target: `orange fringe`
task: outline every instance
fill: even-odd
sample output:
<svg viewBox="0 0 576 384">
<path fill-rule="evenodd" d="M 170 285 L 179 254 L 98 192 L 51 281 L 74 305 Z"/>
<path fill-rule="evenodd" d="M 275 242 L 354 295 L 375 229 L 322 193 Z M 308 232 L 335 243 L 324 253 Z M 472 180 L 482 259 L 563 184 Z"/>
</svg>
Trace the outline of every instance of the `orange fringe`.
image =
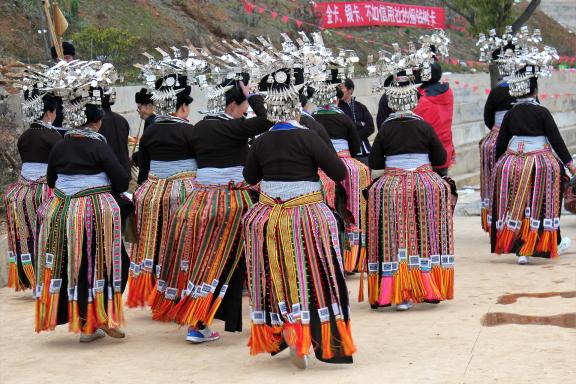
<svg viewBox="0 0 576 384">
<path fill-rule="evenodd" d="M 152 306 L 152 319 L 158 321 L 168 321 L 169 319 L 168 315 L 174 306 L 175 302 L 166 298 L 163 294 L 157 294 L 156 299 Z"/>
<path fill-rule="evenodd" d="M 251 336 L 248 344 L 250 348 L 250 355 L 256 355 L 260 353 L 271 353 L 279 351 L 279 343 L 277 343 L 273 334 L 272 327 L 265 324 L 251 324 Z"/>
<path fill-rule="evenodd" d="M 363 269 L 360 273 L 359 293 L 358 296 L 358 302 L 363 302 L 364 300 L 364 273 Z"/>
<path fill-rule="evenodd" d="M 322 358 L 327 360 L 334 358 L 334 353 L 332 349 L 331 336 L 332 338 L 331 331 L 331 325 L 329 320 L 321 324 L 321 335 L 322 339 L 321 343 L 322 347 Z"/>
<path fill-rule="evenodd" d="M 450 300 L 453 299 L 454 277 L 454 268 L 445 268 L 443 271 L 443 277 L 442 296 L 446 298 L 446 300 Z"/>
<path fill-rule="evenodd" d="M 514 231 L 506 226 L 501 232 L 497 234 L 496 246 L 495 249 L 496 253 L 500 254 L 509 252 L 513 244 L 515 236 L 515 231 Z"/>
<path fill-rule="evenodd" d="M 69 331 L 75 333 L 79 333 L 81 330 L 80 318 L 79 317 L 78 302 L 74 300 L 69 300 L 68 305 L 68 313 L 69 327 Z"/>
<path fill-rule="evenodd" d="M 301 330 L 301 336 L 297 350 L 297 355 L 299 356 L 303 356 L 308 355 L 312 343 L 310 325 L 308 324 L 302 324 Z"/>
<path fill-rule="evenodd" d="M 522 222 L 519 234 L 519 238 L 523 241 L 526 242 L 530 232 L 530 219 L 528 218 L 524 218 L 522 221 Z"/>
<path fill-rule="evenodd" d="M 536 245 L 538 238 L 538 230 L 536 229 L 531 229 L 524 240 L 524 243 L 520 249 L 518 253 L 521 256 L 532 256 L 534 253 L 536 246 Z"/>
<path fill-rule="evenodd" d="M 94 313 L 94 305 L 92 301 L 89 301 L 87 308 L 86 317 L 86 321 L 83 329 L 82 330 L 83 333 L 88 334 L 93 334 L 97 326 L 96 325 L 96 317 Z"/>
<path fill-rule="evenodd" d="M 355 351 L 356 353 L 356 348 L 352 340 L 350 329 L 350 324 L 348 321 L 348 327 L 345 323 L 343 319 L 337 319 L 336 322 L 337 327 L 340 337 L 341 344 L 345 356 L 351 356 Z"/>
<path fill-rule="evenodd" d="M 104 296 L 103 292 L 96 292 L 96 293 L 94 297 L 94 307 L 96 318 L 97 324 L 100 325 L 106 324 L 108 319 L 107 318 L 107 314 L 106 312 L 104 300 Z"/>
<path fill-rule="evenodd" d="M 446 298 L 442 291 L 443 283 L 443 274 L 441 266 L 436 264 L 432 266 L 432 271 L 431 271 L 433 279 L 435 286 L 439 288 L 439 292 L 441 296 L 441 300 L 446 300 Z"/>
<path fill-rule="evenodd" d="M 412 295 L 416 302 L 420 302 L 424 298 L 426 294 L 426 290 L 423 283 L 420 269 L 416 267 L 417 268 L 410 268 L 409 272 L 410 278 L 410 286 L 412 291 Z"/>
<path fill-rule="evenodd" d="M 215 301 L 211 308 L 210 312 L 207 317 L 204 321 L 205 324 L 211 324 L 220 305 L 222 301 L 222 297 L 220 296 L 218 296 Z"/>
<path fill-rule="evenodd" d="M 127 301 L 127 305 L 131 308 L 144 306 L 149 303 L 150 296 L 156 292 L 154 288 L 155 284 L 155 278 L 151 272 L 147 271 L 143 271 L 136 277 L 131 276 L 129 279 L 129 289 Z"/>
<path fill-rule="evenodd" d="M 483 229 L 485 232 L 489 232 L 488 217 L 488 209 L 486 208 L 482 208 L 481 211 L 481 225 Z"/>
<path fill-rule="evenodd" d="M 123 307 L 122 293 L 117 291 L 114 295 L 115 315 L 115 319 L 116 323 L 120 326 L 124 326 L 125 324 L 124 308 Z"/>
<path fill-rule="evenodd" d="M 18 291 L 22 290 L 22 286 L 20 283 L 17 270 L 17 266 L 16 262 L 10 262 L 8 276 L 8 281 L 7 286 L 10 288 L 15 288 L 17 292 Z"/>
<path fill-rule="evenodd" d="M 36 284 L 35 282 L 34 269 L 31 263 L 24 263 L 23 266 L 23 270 L 26 276 L 31 287 L 34 288 Z"/>
<path fill-rule="evenodd" d="M 368 295 L 369 303 L 372 304 L 376 304 L 378 300 L 379 293 L 378 284 L 378 274 L 369 274 L 368 277 Z"/>
</svg>

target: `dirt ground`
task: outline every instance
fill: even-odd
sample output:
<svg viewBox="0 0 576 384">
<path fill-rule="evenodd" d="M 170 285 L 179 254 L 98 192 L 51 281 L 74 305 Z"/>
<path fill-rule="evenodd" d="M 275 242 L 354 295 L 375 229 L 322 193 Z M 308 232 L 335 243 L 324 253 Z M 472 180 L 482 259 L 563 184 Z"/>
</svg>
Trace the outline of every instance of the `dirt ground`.
<svg viewBox="0 0 576 384">
<path fill-rule="evenodd" d="M 576 306 L 576 216 L 563 217 L 563 233 L 575 239 L 573 249 L 558 260 L 533 260 L 529 266 L 517 266 L 514 256 L 490 256 L 487 236 L 480 232 L 478 217 L 456 217 L 457 259 L 455 300 L 437 305 L 421 305 L 404 314 L 390 309 L 372 312 L 366 303 L 352 303 L 353 334 L 358 350 L 353 365 L 335 366 L 324 364 L 312 358 L 308 370 L 302 372 L 291 366 L 286 352 L 274 357 L 262 355 L 251 357 L 246 346 L 250 333 L 226 334 L 219 341 L 202 345 L 190 345 L 184 341 L 185 329 L 174 325 L 152 322 L 148 310 L 127 310 L 127 338 L 122 341 L 106 338 L 90 344 L 79 344 L 77 335 L 69 334 L 66 327 L 60 327 L 54 332 L 36 334 L 33 330 L 34 305 L 28 293 L 14 293 L 6 288 L 0 289 L 0 383 L 160 383 L 255 383 L 270 382 L 359 383 L 371 379 L 386 383 L 568 383 L 576 377 L 576 326 L 574 318 Z M 516 314 L 515 319 L 533 315 L 528 320 L 558 323 L 564 327 L 552 325 L 504 325 L 489 327 L 481 325 L 484 314 L 497 312 Z M 521 297 L 511 304 L 497 304 L 498 297 L 508 294 L 550 293 L 547 298 Z M 358 277 L 352 277 L 348 283 L 352 297 L 357 297 Z M 222 331 L 221 324 L 215 323 L 215 330 Z"/>
</svg>

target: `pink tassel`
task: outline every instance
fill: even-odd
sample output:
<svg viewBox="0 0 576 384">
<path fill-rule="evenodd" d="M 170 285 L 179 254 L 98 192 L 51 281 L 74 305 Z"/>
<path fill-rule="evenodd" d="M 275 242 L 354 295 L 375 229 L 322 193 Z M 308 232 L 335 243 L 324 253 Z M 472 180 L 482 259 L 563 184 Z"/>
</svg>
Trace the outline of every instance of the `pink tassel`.
<svg viewBox="0 0 576 384">
<path fill-rule="evenodd" d="M 392 296 L 393 278 L 392 276 L 383 276 L 381 280 L 381 292 L 378 303 L 381 306 L 390 305 Z"/>
</svg>

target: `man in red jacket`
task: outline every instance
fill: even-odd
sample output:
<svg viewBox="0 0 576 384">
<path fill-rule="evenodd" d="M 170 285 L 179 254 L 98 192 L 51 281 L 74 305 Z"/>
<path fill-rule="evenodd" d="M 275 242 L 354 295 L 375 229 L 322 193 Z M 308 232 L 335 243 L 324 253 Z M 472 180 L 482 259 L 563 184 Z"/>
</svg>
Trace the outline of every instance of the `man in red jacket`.
<svg viewBox="0 0 576 384">
<path fill-rule="evenodd" d="M 448 168 L 455 162 L 455 152 L 452 137 L 452 128 L 454 99 L 452 90 L 449 87 L 448 83 L 439 83 L 442 76 L 442 70 L 440 64 L 436 62 L 431 66 L 432 74 L 430 81 L 423 82 L 419 90 L 420 97 L 418 104 L 414 111 L 418 115 L 431 125 L 445 148 L 447 155 L 447 162 L 440 167 L 435 168 L 436 172 L 443 176 L 448 176 Z"/>
</svg>

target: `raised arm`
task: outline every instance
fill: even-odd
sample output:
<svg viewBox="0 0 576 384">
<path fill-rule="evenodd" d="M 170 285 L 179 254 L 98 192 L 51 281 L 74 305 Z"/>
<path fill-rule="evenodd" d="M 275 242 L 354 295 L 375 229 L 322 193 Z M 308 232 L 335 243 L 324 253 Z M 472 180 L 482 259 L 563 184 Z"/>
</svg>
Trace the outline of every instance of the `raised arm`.
<svg viewBox="0 0 576 384">
<path fill-rule="evenodd" d="M 230 128 L 230 134 L 240 138 L 248 138 L 256 136 L 265 132 L 271 128 L 273 124 L 266 117 L 266 110 L 263 97 L 257 94 L 249 96 L 248 101 L 253 110 L 256 115 L 257 116 L 249 119 L 236 119 L 227 121 L 226 123 Z"/>
</svg>

